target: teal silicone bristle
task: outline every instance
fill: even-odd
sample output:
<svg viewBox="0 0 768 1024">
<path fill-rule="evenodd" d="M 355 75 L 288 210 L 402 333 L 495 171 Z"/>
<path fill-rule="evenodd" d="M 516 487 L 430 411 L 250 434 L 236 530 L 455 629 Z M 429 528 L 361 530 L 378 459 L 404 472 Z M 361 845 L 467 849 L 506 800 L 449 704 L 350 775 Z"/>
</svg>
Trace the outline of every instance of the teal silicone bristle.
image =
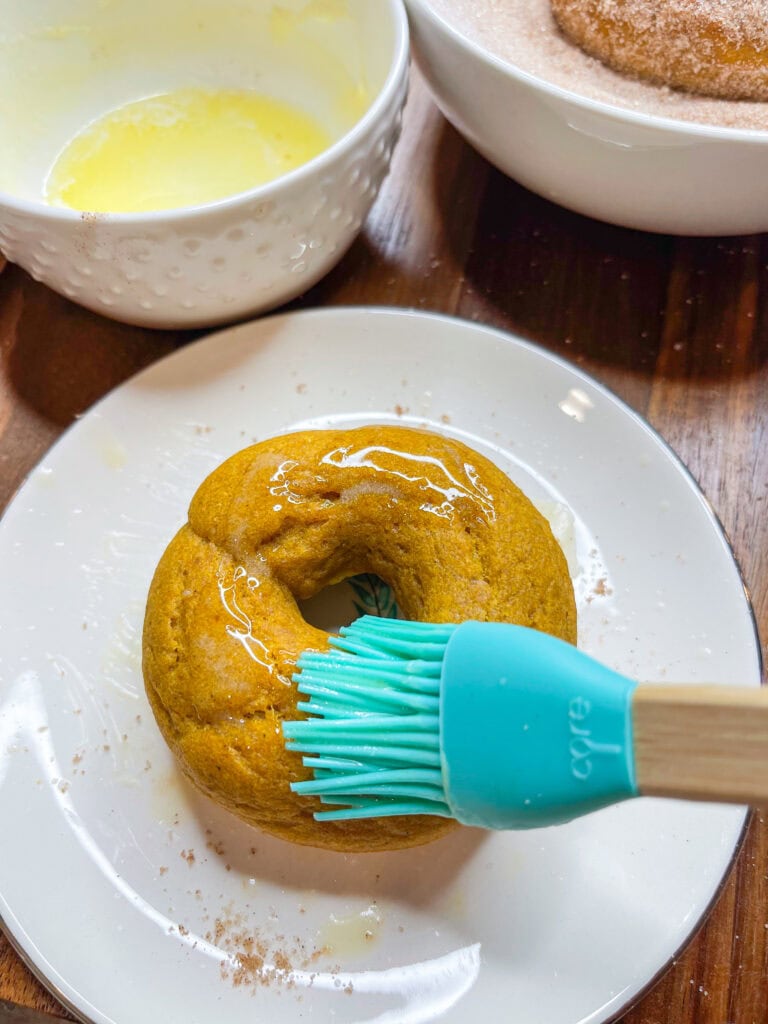
<svg viewBox="0 0 768 1024">
<path fill-rule="evenodd" d="M 314 779 L 292 784 L 291 789 L 298 794 L 319 796 L 324 803 L 334 804 L 333 809 L 314 813 L 317 820 L 341 820 L 355 818 L 423 814 L 451 817 L 443 784 L 439 730 L 439 701 L 440 681 L 445 645 L 456 627 L 409 622 L 364 616 L 330 640 L 333 649 L 327 652 L 306 652 L 298 661 L 299 672 L 294 677 L 300 692 L 311 699 L 297 704 L 299 709 L 313 718 L 283 723 L 287 749 L 304 753 L 303 765 L 314 770 Z"/>
</svg>

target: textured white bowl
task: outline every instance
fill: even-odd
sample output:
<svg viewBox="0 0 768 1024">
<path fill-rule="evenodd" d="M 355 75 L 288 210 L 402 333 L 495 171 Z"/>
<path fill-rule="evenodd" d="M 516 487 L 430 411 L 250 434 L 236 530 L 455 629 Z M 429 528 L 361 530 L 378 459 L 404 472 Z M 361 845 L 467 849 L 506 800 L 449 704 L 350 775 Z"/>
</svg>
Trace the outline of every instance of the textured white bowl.
<svg viewBox="0 0 768 1024">
<path fill-rule="evenodd" d="M 495 57 L 447 22 L 430 7 L 428 0 L 407 0 L 414 54 L 442 111 L 472 145 L 500 170 L 535 192 L 570 209 L 618 225 L 673 234 L 708 235 L 743 234 L 768 231 L 768 132 L 711 127 L 642 114 L 594 101 L 545 82 Z"/>
<path fill-rule="evenodd" d="M 190 327 L 219 323 L 272 308 L 309 288 L 337 263 L 359 231 L 387 171 L 400 126 L 408 75 L 408 26 L 401 0 L 347 0 L 345 17 L 334 15 L 341 5 L 295 0 L 125 0 L 37 0 L 34 5 L 0 0 L 0 94 L 14 101 L 0 106 L 0 250 L 36 278 L 79 304 L 116 319 L 154 327 Z M 216 203 L 148 214 L 83 214 L 44 203 L 45 179 L 55 158 L 76 131 L 105 112 L 140 97 L 188 85 L 252 88 L 300 105 L 323 123 L 337 140 L 317 158 L 273 182 Z M 348 113 L 360 93 L 371 101 L 362 116 Z M 270 35 L 271 19 L 278 8 L 282 35 Z"/>
</svg>

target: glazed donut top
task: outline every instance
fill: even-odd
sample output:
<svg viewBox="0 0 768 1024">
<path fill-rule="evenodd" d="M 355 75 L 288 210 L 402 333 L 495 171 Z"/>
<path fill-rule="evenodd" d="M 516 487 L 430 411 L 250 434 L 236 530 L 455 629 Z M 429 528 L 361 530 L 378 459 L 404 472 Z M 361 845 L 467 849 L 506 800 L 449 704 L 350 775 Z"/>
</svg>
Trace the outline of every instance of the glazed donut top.
<svg viewBox="0 0 768 1024">
<path fill-rule="evenodd" d="M 563 33 L 584 50 L 618 71 L 672 87 L 728 99 L 768 100 L 768 0 L 551 0 L 553 14 Z"/>
<path fill-rule="evenodd" d="M 311 814 L 320 804 L 290 792 L 288 782 L 310 775 L 297 754 L 285 751 L 281 720 L 298 717 L 296 689 L 290 678 L 301 652 L 327 647 L 327 634 L 306 622 L 297 603 L 357 573 L 373 573 L 391 585 L 403 616 L 435 623 L 468 619 L 516 621 L 575 641 L 575 603 L 566 561 L 547 523 L 519 489 L 494 464 L 461 443 L 422 431 L 392 426 L 294 433 L 255 445 L 231 457 L 205 480 L 192 500 L 188 519 L 159 562 L 150 590 L 144 628 L 144 673 L 147 692 L 162 733 L 189 778 L 203 791 L 251 823 L 292 841 L 337 849 L 366 850 L 409 846 L 435 838 L 455 823 L 429 817 L 390 818 L 379 821 L 316 823 Z"/>
</svg>

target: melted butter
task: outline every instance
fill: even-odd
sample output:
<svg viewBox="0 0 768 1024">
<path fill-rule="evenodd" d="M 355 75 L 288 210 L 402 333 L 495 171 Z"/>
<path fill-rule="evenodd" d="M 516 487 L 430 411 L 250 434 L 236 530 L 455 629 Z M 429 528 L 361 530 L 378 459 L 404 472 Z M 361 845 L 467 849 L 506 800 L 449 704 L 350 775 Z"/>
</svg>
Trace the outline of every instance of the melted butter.
<svg viewBox="0 0 768 1024">
<path fill-rule="evenodd" d="M 484 518 L 489 522 L 495 521 L 496 514 L 492 495 L 480 480 L 474 467 L 468 463 L 464 463 L 465 480 L 457 479 L 439 458 L 395 450 L 385 446 L 368 446 L 358 450 L 341 447 L 322 457 L 321 462 L 341 468 L 373 470 L 383 476 L 392 476 L 420 486 L 430 498 L 421 504 L 419 509 L 445 519 L 452 517 L 457 500 L 469 500 L 476 504 Z"/>
<path fill-rule="evenodd" d="M 270 11 L 270 29 L 274 38 L 282 42 L 291 35 L 301 24 L 316 20 L 335 21 L 349 16 L 349 12 L 347 0 L 309 0 L 301 10 L 289 10 L 278 5 Z"/>
<path fill-rule="evenodd" d="M 358 913 L 342 916 L 331 914 L 328 921 L 319 934 L 318 945 L 326 948 L 330 955 L 353 955 L 363 953 L 378 938 L 383 921 L 383 915 L 377 904 L 373 902 L 365 909 Z"/>
<path fill-rule="evenodd" d="M 58 158 L 47 180 L 46 197 L 50 203 L 90 212 L 146 212 L 213 202 L 268 182 L 309 161 L 329 146 L 331 139 L 313 119 L 295 107 L 250 91 L 188 89 L 141 100 L 117 109 L 85 128 L 71 141 Z"/>
<path fill-rule="evenodd" d="M 232 621 L 225 628 L 227 634 L 241 644 L 251 659 L 263 666 L 271 675 L 275 671 L 267 646 L 253 634 L 253 622 L 241 605 L 238 593 L 238 585 L 243 586 L 252 591 L 260 586 L 260 582 L 255 576 L 249 575 L 244 567 L 238 566 L 234 571 L 231 582 L 227 582 L 221 574 L 217 580 L 221 602 Z"/>
<path fill-rule="evenodd" d="M 301 48 L 303 60 L 307 66 L 311 65 L 318 80 L 330 82 L 329 74 L 333 80 L 332 92 L 337 112 L 351 123 L 359 119 L 369 107 L 372 99 L 371 90 L 366 80 L 366 69 L 363 62 L 359 63 L 354 74 L 344 74 L 337 57 L 330 49 L 323 54 L 322 36 L 312 30 L 324 23 L 328 25 L 350 19 L 349 0 L 307 0 L 300 9 L 289 9 L 281 5 L 275 5 L 269 12 L 269 33 L 275 45 L 286 45 Z M 346 57 L 355 52 L 355 46 L 348 47 Z M 304 30 L 308 30 L 310 35 L 304 36 Z"/>
<path fill-rule="evenodd" d="M 308 500 L 291 488 L 291 483 L 289 475 L 290 471 L 300 464 L 295 460 L 284 460 L 270 479 L 274 486 L 269 488 L 269 493 L 274 497 L 285 498 L 290 504 L 301 504 Z M 279 511 L 282 506 L 276 505 L 273 510 Z"/>
<path fill-rule="evenodd" d="M 477 515 L 492 524 L 497 518 L 493 496 L 471 463 L 465 461 L 459 469 L 451 469 L 438 457 L 381 445 L 366 445 L 358 448 L 348 445 L 326 451 L 310 463 L 307 459 L 283 458 L 275 463 L 261 493 L 256 496 L 275 512 L 291 517 L 290 507 L 307 503 L 332 506 L 337 501 L 354 505 L 362 496 L 375 496 L 385 508 L 401 500 L 412 501 L 414 489 L 424 495 L 418 506 L 419 511 L 448 520 L 454 515 L 460 502 L 470 502 Z M 275 648 L 270 625 L 263 629 L 263 638 L 258 638 L 259 622 L 254 623 L 248 612 L 249 598 L 265 582 L 271 571 L 264 556 L 259 554 L 265 574 L 254 575 L 241 565 L 226 574 L 220 569 L 217 580 L 220 601 L 227 614 L 226 635 L 242 646 L 250 658 L 287 686 L 292 686 L 291 678 L 277 671 L 286 653 Z M 338 622 L 349 622 L 350 600 L 346 580 L 335 593 L 333 585 L 298 604 L 305 620 L 320 628 L 336 632 Z M 328 465 L 344 472 L 332 475 L 333 489 L 324 495 L 322 484 L 329 484 Z M 341 935 L 347 925 L 337 922 L 335 926 Z M 312 601 L 310 620 L 304 613 Z M 358 927 L 356 923 L 347 922 L 350 931 Z M 356 565 L 354 572 L 370 571 Z"/>
</svg>

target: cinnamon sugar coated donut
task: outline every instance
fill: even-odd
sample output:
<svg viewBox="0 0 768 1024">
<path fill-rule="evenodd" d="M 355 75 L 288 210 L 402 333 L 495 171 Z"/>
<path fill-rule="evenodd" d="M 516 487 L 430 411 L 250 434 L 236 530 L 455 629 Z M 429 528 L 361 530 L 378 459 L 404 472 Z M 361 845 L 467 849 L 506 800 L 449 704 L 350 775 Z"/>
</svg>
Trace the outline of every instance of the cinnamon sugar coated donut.
<svg viewBox="0 0 768 1024">
<path fill-rule="evenodd" d="M 576 642 L 576 610 L 566 561 L 545 519 L 499 468 L 461 443 L 424 431 L 390 425 L 354 429 L 298 432 L 259 443 L 232 456 L 203 482 L 191 502 L 188 519 L 162 555 L 150 588 L 144 624 L 143 667 L 147 693 L 161 731 L 185 773 L 199 789 L 253 825 L 294 842 L 340 850 L 384 850 L 426 843 L 456 826 L 454 822 L 428 816 L 317 823 L 312 816 L 320 803 L 290 793 L 289 782 L 310 776 L 299 755 L 285 750 L 280 722 L 300 716 L 292 675 L 302 650 L 327 648 L 328 634 L 304 621 L 298 604 L 332 584 L 361 573 L 374 573 L 393 587 L 400 611 L 407 618 L 441 623 L 471 619 L 519 622 Z"/>
<path fill-rule="evenodd" d="M 570 40 L 617 71 L 653 82 L 709 96 L 735 100 L 768 100 L 768 0 L 550 0 L 558 26 Z"/>
<path fill-rule="evenodd" d="M 558 26 L 549 0 L 424 0 L 434 12 L 462 35 L 492 55 L 520 70 L 575 95 L 645 115 L 710 126 L 752 131 L 768 131 L 768 103 L 757 100 L 734 100 L 694 93 L 616 71 L 572 41 Z"/>
</svg>

